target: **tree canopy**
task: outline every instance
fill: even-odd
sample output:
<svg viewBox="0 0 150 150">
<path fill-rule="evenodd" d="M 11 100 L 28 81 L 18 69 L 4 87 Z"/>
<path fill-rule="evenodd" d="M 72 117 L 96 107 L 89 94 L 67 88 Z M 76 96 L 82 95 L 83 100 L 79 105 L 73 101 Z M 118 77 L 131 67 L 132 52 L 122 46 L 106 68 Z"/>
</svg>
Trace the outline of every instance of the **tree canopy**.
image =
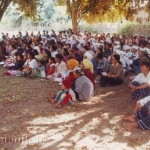
<svg viewBox="0 0 150 150">
<path fill-rule="evenodd" d="M 33 18 L 31 19 L 35 19 L 35 18 L 37 11 L 37 7 L 39 4 L 39 0 L 0 0 L 0 21 L 2 18 L 4 13 L 11 2 L 15 3 L 13 4 L 18 4 L 18 6 L 17 10 L 22 10 L 20 11 L 24 12 L 24 15 Z"/>
<path fill-rule="evenodd" d="M 67 14 L 70 15 L 72 23 L 73 29 L 74 31 L 78 31 L 77 30 L 78 25 L 81 20 L 85 20 L 88 24 L 103 22 L 110 22 L 123 21 L 123 19 L 132 20 L 134 15 L 135 14 L 140 10 L 144 9 L 144 7 L 146 11 L 150 12 L 150 0 L 148 3 L 145 8 L 145 4 L 146 0 L 55 0 L 55 5 L 60 6 L 66 6 L 67 10 Z M 49 2 L 51 2 L 52 1 L 41 0 L 0 0 L 0 21 L 9 4 L 12 2 L 18 6 L 15 14 L 18 15 L 16 20 L 20 20 L 25 16 L 26 16 L 32 19 L 37 19 L 37 22 L 41 22 L 47 25 L 51 23 L 51 18 L 54 13 L 52 6 Z M 61 14 L 60 17 L 62 17 Z M 20 14 L 18 13 L 21 12 Z"/>
<path fill-rule="evenodd" d="M 74 31 L 77 29 L 78 24 L 82 19 L 91 24 L 97 22 L 109 22 L 122 21 L 123 19 L 132 20 L 134 15 L 135 14 L 140 10 L 144 8 L 145 7 L 144 3 L 147 1 L 143 0 L 91 0 L 56 0 L 56 5 L 60 5 L 64 6 L 64 4 L 67 8 L 67 13 L 70 14 Z"/>
</svg>

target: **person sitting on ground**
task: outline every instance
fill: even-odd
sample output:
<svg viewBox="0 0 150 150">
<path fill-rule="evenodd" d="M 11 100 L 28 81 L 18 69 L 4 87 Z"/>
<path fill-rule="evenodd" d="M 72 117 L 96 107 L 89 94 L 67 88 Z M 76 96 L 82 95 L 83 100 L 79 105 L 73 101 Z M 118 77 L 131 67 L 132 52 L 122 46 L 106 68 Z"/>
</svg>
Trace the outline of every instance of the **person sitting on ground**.
<svg viewBox="0 0 150 150">
<path fill-rule="evenodd" d="M 73 73 L 74 68 L 78 66 L 79 66 L 79 62 L 73 58 L 72 57 L 68 57 L 69 61 L 68 59 L 67 66 L 69 70 L 68 71 L 69 74 L 66 78 L 72 81 L 72 82 L 74 86 L 74 81 L 75 79 Z"/>
<path fill-rule="evenodd" d="M 46 77 L 45 66 L 44 67 L 45 61 L 43 60 L 38 60 L 37 63 L 38 66 L 32 69 L 32 74 L 29 76 L 32 78 L 45 78 Z"/>
<path fill-rule="evenodd" d="M 76 78 L 75 83 L 75 87 L 72 87 L 72 88 L 75 93 L 77 99 L 83 101 L 89 101 L 89 100 L 94 93 L 94 88 L 92 83 L 84 74 L 83 68 L 81 66 L 77 66 L 79 67 L 74 68 L 74 77 Z"/>
<path fill-rule="evenodd" d="M 23 67 L 23 68 L 22 72 L 24 72 L 20 75 L 25 76 L 29 77 L 31 74 L 33 69 L 37 67 L 37 62 L 34 58 L 35 56 L 33 52 L 31 51 L 27 54 L 27 58 L 28 58 L 25 63 Z"/>
<path fill-rule="evenodd" d="M 53 78 L 54 72 L 55 74 L 56 65 L 55 58 L 54 57 L 50 57 L 49 60 L 48 64 L 46 64 L 46 72 L 47 78 Z"/>
<path fill-rule="evenodd" d="M 20 71 L 22 71 L 24 63 L 23 59 L 23 55 L 19 54 L 16 56 L 16 60 L 15 65 L 12 69 L 13 70 L 9 70 L 6 72 L 4 72 L 4 75 L 16 75 L 20 73 Z"/>
<path fill-rule="evenodd" d="M 58 108 L 62 107 L 68 104 L 69 105 L 73 105 L 76 100 L 75 94 L 71 88 L 72 86 L 72 82 L 70 80 L 66 79 L 64 81 L 63 79 L 62 86 L 62 91 L 58 92 L 57 96 L 53 99 L 49 98 L 49 101 L 50 99 L 52 103 L 56 103 L 55 107 L 56 106 Z"/>
<path fill-rule="evenodd" d="M 35 49 L 34 48 L 33 52 L 35 56 L 36 61 L 37 60 L 39 60 L 43 59 L 43 55 L 41 53 L 37 53 L 39 52 Z"/>
<path fill-rule="evenodd" d="M 101 75 L 100 80 L 100 86 L 103 87 L 105 86 L 105 81 L 103 80 L 103 76 L 102 73 L 106 72 L 104 73 L 108 73 L 110 68 L 110 62 L 109 64 L 108 60 L 106 60 L 104 56 L 102 55 L 104 54 L 98 54 L 96 60 L 97 58 L 98 64 L 98 68 L 97 66 L 99 74 Z"/>
<path fill-rule="evenodd" d="M 102 79 L 103 81 L 103 85 L 102 85 L 104 88 L 107 83 L 113 86 L 115 85 L 119 85 L 123 83 L 124 74 L 123 67 L 120 61 L 120 56 L 118 54 L 114 54 L 112 57 L 112 65 L 110 66 L 110 70 L 108 74 L 107 73 L 103 74 L 102 75 L 100 79 L 100 83 Z"/>
<path fill-rule="evenodd" d="M 81 65 L 84 71 L 84 75 L 89 79 L 90 79 L 90 80 L 93 84 L 94 90 L 96 86 L 95 84 L 94 77 L 93 65 L 91 61 L 87 59 L 83 59 L 83 63 L 82 61 Z"/>
<path fill-rule="evenodd" d="M 44 59 L 46 65 L 48 63 L 49 59 L 51 56 L 51 54 L 49 50 L 48 49 L 44 49 L 42 55 L 43 55 L 43 59 Z"/>
<path fill-rule="evenodd" d="M 146 61 L 150 62 L 150 59 L 147 52 L 145 51 L 139 51 L 139 58 L 138 58 L 134 60 L 132 66 L 133 64 L 133 71 L 137 74 L 141 73 L 140 72 L 140 66 L 141 62 Z"/>
<path fill-rule="evenodd" d="M 11 44 L 10 47 L 11 53 L 10 51 L 10 56 L 4 56 L 7 58 L 4 64 L 4 67 L 8 69 L 12 69 L 15 65 L 16 58 L 15 54 L 17 51 L 15 44 Z"/>
<path fill-rule="evenodd" d="M 57 46 L 53 44 L 52 44 L 50 48 L 51 56 L 54 57 L 58 54 L 57 50 Z"/>
<path fill-rule="evenodd" d="M 67 72 L 68 70 L 66 63 L 63 61 L 63 56 L 60 54 L 56 54 L 55 58 L 56 64 L 55 77 L 56 78 L 62 78 L 62 74 L 60 73 L 64 72 Z"/>
<path fill-rule="evenodd" d="M 69 53 L 67 48 L 63 48 L 62 52 L 63 60 L 66 64 L 68 60 Z"/>
<path fill-rule="evenodd" d="M 150 63 L 147 61 L 143 61 L 141 64 L 141 73 L 136 76 L 135 78 L 130 84 L 132 95 L 132 99 L 134 100 L 138 100 L 143 98 L 147 96 L 147 95 L 150 91 L 150 87 L 149 89 L 150 83 Z"/>
<path fill-rule="evenodd" d="M 127 121 L 131 121 L 131 123 L 124 123 L 124 125 L 126 129 L 130 129 L 139 127 L 144 130 L 150 129 L 150 96 L 148 96 L 142 99 L 137 102 L 134 110 L 134 114 L 130 116 L 123 118 L 123 120 Z"/>
</svg>

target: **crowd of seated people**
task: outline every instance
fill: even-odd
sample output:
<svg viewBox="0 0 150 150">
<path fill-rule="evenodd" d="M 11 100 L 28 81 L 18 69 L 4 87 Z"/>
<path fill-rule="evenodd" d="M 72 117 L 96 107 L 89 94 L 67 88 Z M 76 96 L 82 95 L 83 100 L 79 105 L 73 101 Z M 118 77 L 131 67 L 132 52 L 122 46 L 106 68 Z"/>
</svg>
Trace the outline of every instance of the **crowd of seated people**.
<svg viewBox="0 0 150 150">
<path fill-rule="evenodd" d="M 54 97 L 50 96 L 49 101 L 55 104 L 56 107 L 61 107 L 68 104 L 73 105 L 76 100 L 87 101 L 92 97 L 96 88 L 96 79 L 99 78 L 99 86 L 103 88 L 107 86 L 114 86 L 123 84 L 125 76 L 132 71 L 137 75 L 130 84 L 132 98 L 135 103 L 135 114 L 123 119 L 126 120 L 133 121 L 133 123 L 126 123 L 125 127 L 130 128 L 139 126 L 145 129 L 150 129 L 150 123 L 149 114 L 150 75 L 149 71 L 150 67 L 150 39 L 142 36 L 132 35 L 126 35 L 120 36 L 116 34 L 110 35 L 109 33 L 97 34 L 95 35 L 89 32 L 80 33 L 79 29 L 75 35 L 70 28 L 66 31 L 60 31 L 57 35 L 54 30 L 50 35 L 47 30 L 42 33 L 34 34 L 32 31 L 30 35 L 26 30 L 25 35 L 20 32 L 15 36 L 9 38 L 9 34 L 2 34 L 2 39 L 0 43 L 0 60 L 4 62 L 4 68 L 8 69 L 4 73 L 4 75 L 14 75 L 22 77 L 26 77 L 31 79 L 35 78 L 50 79 L 59 83 L 62 87 L 61 91 L 56 95 Z M 136 116 L 139 120 L 137 123 L 135 120 Z M 142 114 L 143 112 L 147 114 Z"/>
</svg>

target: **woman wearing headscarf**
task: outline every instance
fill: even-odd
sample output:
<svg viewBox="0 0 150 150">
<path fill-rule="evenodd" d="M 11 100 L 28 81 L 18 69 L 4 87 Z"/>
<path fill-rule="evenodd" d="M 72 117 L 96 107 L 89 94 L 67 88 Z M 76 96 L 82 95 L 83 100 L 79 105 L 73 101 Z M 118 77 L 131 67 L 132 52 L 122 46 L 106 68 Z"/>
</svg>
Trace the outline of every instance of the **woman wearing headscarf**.
<svg viewBox="0 0 150 150">
<path fill-rule="evenodd" d="M 72 87 L 74 87 L 74 83 L 75 79 L 73 73 L 74 68 L 78 66 L 79 66 L 79 62 L 76 60 L 72 58 L 67 62 L 67 66 L 69 70 L 68 72 L 69 72 L 68 76 L 66 78 L 72 81 Z"/>
<path fill-rule="evenodd" d="M 74 72 L 72 73 L 74 73 L 75 81 L 75 88 L 74 86 L 73 90 L 75 93 L 77 99 L 83 101 L 88 101 L 90 98 L 94 93 L 94 88 L 92 83 L 84 74 L 83 70 L 81 66 L 76 66 L 78 67 L 74 68 Z"/>
<path fill-rule="evenodd" d="M 93 72 L 94 74 L 93 66 L 92 62 L 90 60 L 86 59 L 84 59 L 82 63 L 81 63 L 84 71 L 84 75 L 88 78 L 89 78 L 92 83 L 93 83 L 94 88 L 95 90 L 95 85 L 94 76 Z"/>
</svg>

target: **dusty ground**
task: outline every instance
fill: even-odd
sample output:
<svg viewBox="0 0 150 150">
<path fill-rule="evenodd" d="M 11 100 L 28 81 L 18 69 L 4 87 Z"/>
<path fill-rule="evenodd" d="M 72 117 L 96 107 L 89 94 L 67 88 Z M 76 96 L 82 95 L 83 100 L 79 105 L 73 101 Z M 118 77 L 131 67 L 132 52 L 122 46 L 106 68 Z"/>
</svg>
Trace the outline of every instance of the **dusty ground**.
<svg viewBox="0 0 150 150">
<path fill-rule="evenodd" d="M 123 128 L 123 123 L 121 118 L 132 113 L 133 107 L 128 87 L 129 81 L 129 75 L 126 79 L 125 83 L 121 86 L 100 88 L 98 84 L 95 96 L 87 103 L 81 103 L 77 102 L 75 106 L 71 107 L 67 106 L 61 109 L 55 109 L 52 104 L 47 102 L 47 97 L 56 93 L 61 88 L 58 84 L 47 80 L 43 81 L 39 81 L 39 79 L 32 80 L 19 77 L 4 77 L 2 74 L 4 70 L 0 67 L 0 150 L 114 150 L 150 150 L 150 131 L 143 131 L 139 129 L 128 131 Z"/>
</svg>

